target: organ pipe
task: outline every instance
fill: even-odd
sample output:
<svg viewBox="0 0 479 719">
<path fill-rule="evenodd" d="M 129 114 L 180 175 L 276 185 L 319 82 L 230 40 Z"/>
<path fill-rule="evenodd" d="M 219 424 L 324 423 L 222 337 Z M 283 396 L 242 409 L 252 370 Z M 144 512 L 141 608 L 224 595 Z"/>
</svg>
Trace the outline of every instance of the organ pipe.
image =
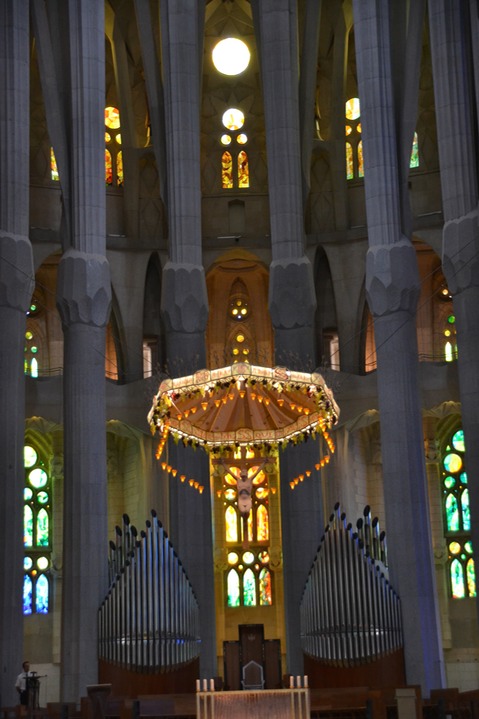
<svg viewBox="0 0 479 719">
<path fill-rule="evenodd" d="M 377 516 L 371 520 L 370 507 L 366 506 L 354 532 L 352 525 L 346 523 L 346 515 L 340 512 L 340 506 L 338 502 L 331 515 L 310 570 L 301 601 L 301 634 L 303 650 L 308 655 L 334 665 L 349 666 L 378 658 L 403 647 L 400 600 L 389 583 L 388 575 L 385 533 L 380 531 Z"/>
<path fill-rule="evenodd" d="M 98 649 L 100 658 L 131 669 L 165 672 L 198 658 L 200 648 L 199 627 L 199 609 L 196 597 L 182 565 L 153 509 L 150 518 L 146 523 L 146 529 L 139 532 L 130 522 L 128 515 L 123 515 L 123 527 L 115 528 L 116 540 L 109 543 L 109 572 L 110 588 L 99 610 L 99 640 Z"/>
</svg>

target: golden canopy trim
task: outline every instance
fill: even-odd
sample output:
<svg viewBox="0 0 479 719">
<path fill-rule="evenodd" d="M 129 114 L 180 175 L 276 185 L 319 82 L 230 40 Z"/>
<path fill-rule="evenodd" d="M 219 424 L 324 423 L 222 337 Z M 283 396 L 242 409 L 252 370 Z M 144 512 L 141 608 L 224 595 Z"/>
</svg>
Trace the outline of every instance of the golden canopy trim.
<svg viewBox="0 0 479 719">
<path fill-rule="evenodd" d="M 237 447 L 255 447 L 263 449 L 283 447 L 289 442 L 296 444 L 327 430 L 338 422 L 339 409 L 330 390 L 321 375 L 296 372 L 283 367 L 269 368 L 240 363 L 229 366 L 213 370 L 203 369 L 189 376 L 162 381 L 147 418 L 153 434 L 157 432 L 164 436 L 169 433 L 191 446 L 200 446 L 209 452 L 219 452 Z"/>
</svg>

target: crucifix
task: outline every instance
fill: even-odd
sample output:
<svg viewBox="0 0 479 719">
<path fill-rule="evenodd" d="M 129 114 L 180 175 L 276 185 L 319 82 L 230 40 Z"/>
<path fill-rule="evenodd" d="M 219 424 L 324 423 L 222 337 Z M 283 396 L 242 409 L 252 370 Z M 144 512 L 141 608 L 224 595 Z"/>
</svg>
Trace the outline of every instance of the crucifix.
<svg viewBox="0 0 479 719">
<path fill-rule="evenodd" d="M 238 507 L 242 515 L 248 517 L 250 511 L 252 506 L 252 487 L 253 481 L 258 474 L 264 469 L 266 465 L 272 463 L 272 458 L 268 457 L 259 458 L 255 457 L 247 458 L 247 447 L 241 446 L 241 458 L 221 458 L 212 460 L 213 464 L 223 468 L 223 474 L 231 476 L 237 482 L 238 498 Z M 249 472 L 252 467 L 256 468 L 253 474 Z M 239 473 L 234 470 L 238 469 Z"/>
<path fill-rule="evenodd" d="M 221 466 L 224 471 L 223 473 L 230 476 L 236 481 L 238 494 L 238 508 L 243 519 L 243 536 L 246 542 L 247 534 L 247 520 L 252 507 L 252 493 L 253 481 L 258 474 L 264 469 L 266 465 L 273 462 L 272 457 L 265 457 L 261 458 L 255 457 L 247 458 L 247 448 L 242 445 L 240 458 L 221 458 L 212 460 L 213 465 Z M 250 474 L 250 470 L 252 467 L 256 468 L 254 472 Z"/>
</svg>

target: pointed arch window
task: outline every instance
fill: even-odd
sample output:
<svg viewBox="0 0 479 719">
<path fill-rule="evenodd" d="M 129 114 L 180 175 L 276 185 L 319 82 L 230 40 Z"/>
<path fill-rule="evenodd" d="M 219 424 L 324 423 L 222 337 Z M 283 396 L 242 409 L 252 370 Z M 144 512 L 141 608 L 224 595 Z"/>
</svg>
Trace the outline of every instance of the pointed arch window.
<svg viewBox="0 0 479 719">
<path fill-rule="evenodd" d="M 50 584 L 49 571 L 51 564 L 51 480 L 45 467 L 46 462 L 34 446 L 27 444 L 24 448 L 24 465 L 25 477 L 24 500 L 24 544 L 25 550 L 24 561 L 23 614 L 28 615 L 33 613 L 48 614 L 50 607 Z"/>
<path fill-rule="evenodd" d="M 121 148 L 122 144 L 119 109 L 110 106 L 105 108 L 105 181 L 107 186 L 114 187 L 121 187 L 123 184 L 123 167 L 122 152 Z"/>
<path fill-rule="evenodd" d="M 348 180 L 364 178 L 363 155 L 360 115 L 360 102 L 358 97 L 352 97 L 345 103 L 345 114 L 346 122 L 345 127 L 346 143 L 345 147 L 346 151 L 346 176 Z"/>
<path fill-rule="evenodd" d="M 223 501 L 224 514 L 225 540 L 228 549 L 228 567 L 225 578 L 226 584 L 226 607 L 246 606 L 268 606 L 272 604 L 272 577 L 269 562 L 270 523 L 269 502 L 270 489 L 268 476 L 263 470 L 256 473 L 259 467 L 251 466 L 248 471 L 254 477 L 252 481 L 252 506 L 245 523 L 238 507 L 238 498 L 236 482 L 229 474 L 224 475 L 224 487 L 217 494 Z M 248 453 L 249 458 L 254 458 L 254 453 L 251 449 Z"/>
<path fill-rule="evenodd" d="M 456 599 L 476 596 L 476 587 L 474 555 L 470 533 L 471 527 L 468 480 L 465 462 L 466 457 L 465 450 L 464 434 L 462 428 L 458 426 L 451 434 L 442 456 L 442 479 L 444 524 L 446 531 L 446 538 L 448 549 L 448 565 L 451 596 Z"/>
<path fill-rule="evenodd" d="M 222 153 L 221 170 L 222 168 L 222 189 L 229 189 L 238 188 L 240 189 L 249 188 L 250 184 L 250 176 L 248 155 L 244 146 L 248 143 L 248 136 L 242 129 L 245 124 L 245 117 L 242 111 L 236 108 L 230 108 L 223 113 L 222 122 L 228 132 L 221 135 L 220 142 L 224 146 L 229 148 Z"/>
</svg>

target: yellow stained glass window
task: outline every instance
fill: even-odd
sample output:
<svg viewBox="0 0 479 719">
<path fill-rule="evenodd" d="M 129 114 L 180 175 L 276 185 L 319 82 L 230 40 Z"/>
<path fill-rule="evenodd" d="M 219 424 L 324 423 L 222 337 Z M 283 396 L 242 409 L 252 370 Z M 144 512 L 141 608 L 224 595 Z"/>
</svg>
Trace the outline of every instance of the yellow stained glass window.
<svg viewBox="0 0 479 719">
<path fill-rule="evenodd" d="M 241 151 L 238 155 L 238 186 L 241 188 L 249 188 L 249 171 L 248 156 L 245 151 Z"/>
<path fill-rule="evenodd" d="M 229 189 L 233 187 L 233 165 L 232 156 L 230 152 L 224 152 L 222 155 L 222 189 Z"/>
</svg>

